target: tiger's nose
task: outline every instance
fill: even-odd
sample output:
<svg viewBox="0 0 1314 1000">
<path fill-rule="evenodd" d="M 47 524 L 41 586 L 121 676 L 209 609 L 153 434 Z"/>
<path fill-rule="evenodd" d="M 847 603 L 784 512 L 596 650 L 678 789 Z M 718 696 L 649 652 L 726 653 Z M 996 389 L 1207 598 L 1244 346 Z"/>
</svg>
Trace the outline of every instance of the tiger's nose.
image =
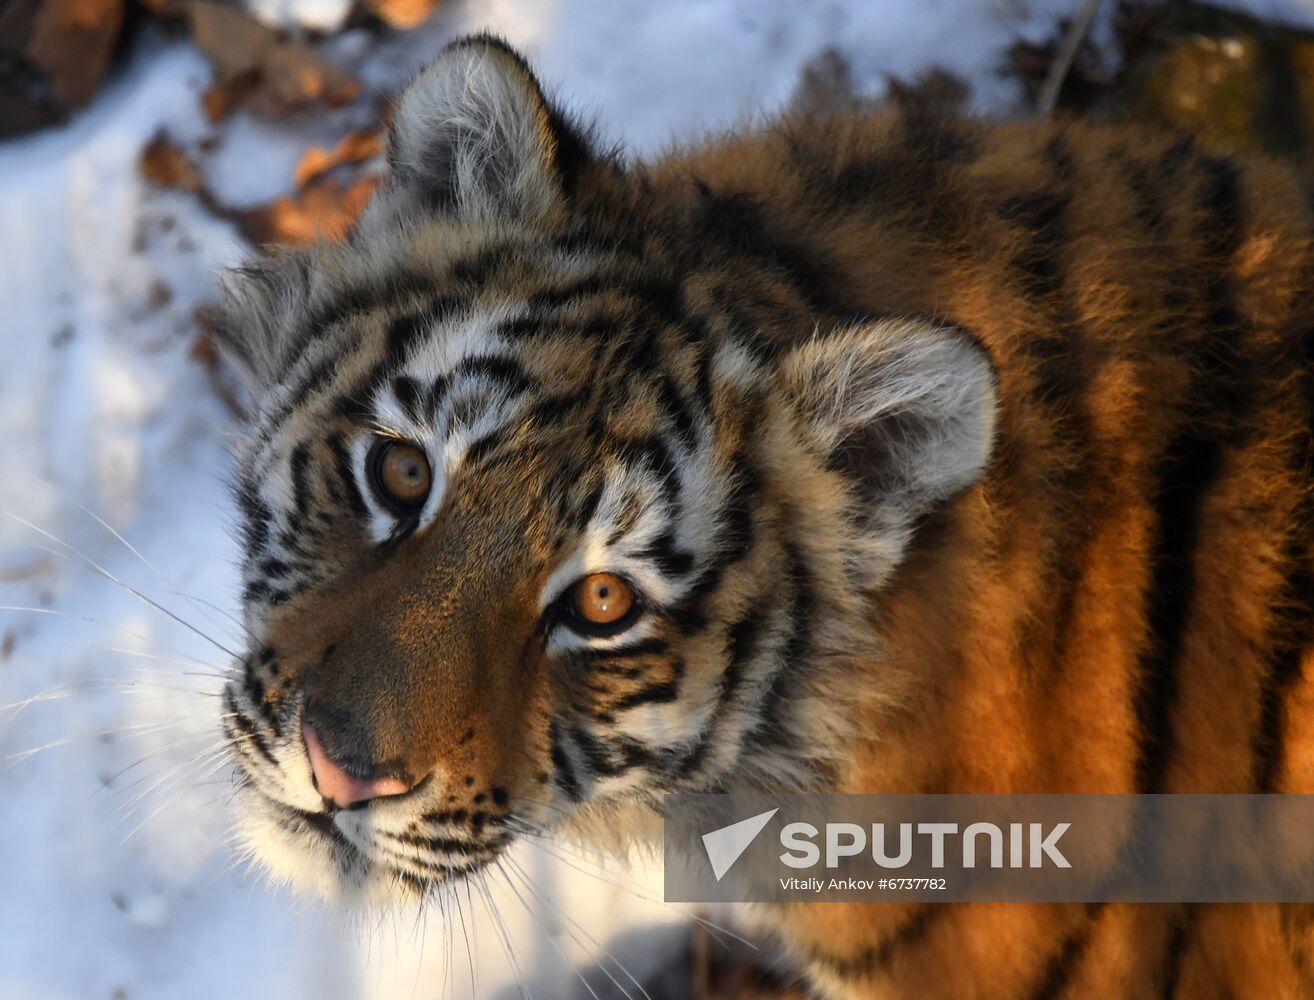
<svg viewBox="0 0 1314 1000">
<path fill-rule="evenodd" d="M 338 807 L 345 808 L 365 803 L 378 798 L 401 795 L 411 790 L 413 783 L 397 776 L 362 778 L 349 773 L 329 757 L 314 726 L 307 722 L 303 726 L 303 736 L 310 762 L 315 786 L 321 796 Z"/>
</svg>

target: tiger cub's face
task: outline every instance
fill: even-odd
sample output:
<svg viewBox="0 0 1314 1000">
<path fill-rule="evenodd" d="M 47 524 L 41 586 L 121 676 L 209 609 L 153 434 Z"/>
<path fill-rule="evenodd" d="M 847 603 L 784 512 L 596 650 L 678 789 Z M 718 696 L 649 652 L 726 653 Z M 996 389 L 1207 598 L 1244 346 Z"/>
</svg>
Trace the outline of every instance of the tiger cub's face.
<svg viewBox="0 0 1314 1000">
<path fill-rule="evenodd" d="M 915 519 L 980 476 L 990 448 L 995 400 L 989 364 L 961 333 L 920 320 L 884 320 L 787 340 L 788 331 L 736 329 L 694 282 L 646 253 L 661 207 L 612 160 L 597 158 L 546 100 L 522 60 L 499 43 L 482 37 L 453 45 L 408 89 L 395 114 L 390 149 L 393 178 L 344 245 L 261 258 L 232 279 L 217 333 L 250 384 L 256 408 L 241 449 L 237 494 L 244 524 L 245 615 L 253 644 L 224 696 L 224 725 L 239 767 L 239 832 L 274 874 L 330 894 L 423 889 L 491 862 L 517 836 L 609 815 L 676 790 L 816 785 L 840 748 L 834 665 L 875 652 L 867 621 L 872 596 L 900 562 Z M 733 289 L 735 272 L 723 264 L 697 280 Z"/>
</svg>

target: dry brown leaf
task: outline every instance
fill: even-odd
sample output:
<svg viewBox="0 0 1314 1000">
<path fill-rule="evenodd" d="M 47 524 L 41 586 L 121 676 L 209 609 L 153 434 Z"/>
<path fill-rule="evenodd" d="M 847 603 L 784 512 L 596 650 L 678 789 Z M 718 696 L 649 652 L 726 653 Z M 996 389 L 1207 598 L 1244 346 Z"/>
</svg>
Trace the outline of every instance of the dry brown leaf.
<svg viewBox="0 0 1314 1000">
<path fill-rule="evenodd" d="M 383 146 L 382 135 L 379 129 L 372 128 L 360 130 L 347 134 L 332 151 L 319 146 L 308 149 L 297 165 L 294 176 L 296 186 L 301 190 L 312 182 L 340 165 L 362 163 L 381 154 Z"/>
<path fill-rule="evenodd" d="M 243 87 L 231 82 L 226 84 L 214 84 L 204 91 L 201 98 L 202 107 L 209 122 L 217 123 L 227 118 L 241 103 L 249 87 Z"/>
<path fill-rule="evenodd" d="M 363 176 L 346 185 L 331 177 L 320 177 L 294 196 L 283 196 L 266 206 L 234 213 L 240 231 L 253 243 L 307 245 L 323 240 L 341 240 L 359 216 L 380 181 L 379 176 Z"/>
<path fill-rule="evenodd" d="M 360 84 L 352 75 L 330 63 L 305 43 L 285 38 L 241 10 L 206 0 L 192 0 L 187 9 L 194 41 L 213 59 L 216 69 L 216 81 L 203 100 L 210 120 L 222 118 L 239 104 L 267 117 L 285 117 L 303 110 L 314 102 L 336 107 L 354 100 L 361 92 Z"/>
<path fill-rule="evenodd" d="M 204 183 L 200 174 L 181 149 L 162 133 L 158 133 L 139 153 L 138 166 L 140 173 L 150 182 L 163 187 L 184 189 L 199 192 L 203 189 Z"/>
<path fill-rule="evenodd" d="M 424 22 L 443 0 L 369 0 L 369 9 L 391 27 L 408 31 Z"/>
<path fill-rule="evenodd" d="M 219 366 L 221 359 L 212 334 L 209 330 L 208 312 L 203 307 L 199 307 L 196 313 L 197 323 L 202 327 L 202 331 L 193 342 L 188 352 L 189 358 L 209 370 L 215 369 Z"/>
</svg>

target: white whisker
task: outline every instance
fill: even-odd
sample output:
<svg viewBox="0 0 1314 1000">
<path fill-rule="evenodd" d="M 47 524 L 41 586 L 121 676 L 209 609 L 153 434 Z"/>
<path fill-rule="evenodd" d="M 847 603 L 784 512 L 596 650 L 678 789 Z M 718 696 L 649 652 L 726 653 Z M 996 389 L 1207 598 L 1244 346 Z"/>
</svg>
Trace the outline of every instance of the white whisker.
<svg viewBox="0 0 1314 1000">
<path fill-rule="evenodd" d="M 138 560 L 159 579 L 172 589 L 171 593 L 186 600 L 195 607 L 198 603 L 203 604 L 224 615 L 250 638 L 250 633 L 240 621 L 230 613 L 208 601 L 182 592 L 175 583 L 134 546 L 116 529 L 97 513 L 75 498 L 70 496 L 59 486 L 29 472 L 29 477 L 44 485 L 61 493 L 66 501 L 70 503 L 92 519 L 122 545 Z M 205 614 L 208 621 L 218 628 L 218 623 Z"/>
<path fill-rule="evenodd" d="M 232 658 L 239 659 L 238 655 L 221 643 L 175 613 L 119 578 L 76 548 L 29 521 L 8 511 L 0 511 L 1 514 L 34 531 L 75 555 L 97 574 L 114 583 L 144 603 L 211 644 Z M 59 555 L 59 553 L 47 549 L 51 554 Z"/>
<path fill-rule="evenodd" d="M 512 871 L 521 879 L 527 890 L 539 900 L 553 909 L 561 918 L 574 927 L 587 939 L 588 947 L 567 927 L 566 931 L 581 948 L 599 951 L 614 963 L 617 967 L 639 990 L 646 1000 L 653 1000 L 642 985 L 615 955 L 590 934 L 580 923 L 571 917 L 543 891 L 537 888 L 528 873 L 507 854 L 505 860 Z M 603 963 L 599 961 L 598 966 L 627 998 L 631 997 L 628 990 L 612 976 Z"/>
<path fill-rule="evenodd" d="M 533 907 L 521 894 L 502 866 L 500 857 L 493 867 L 501 874 L 508 887 L 524 909 L 544 938 L 566 965 L 570 966 L 581 983 L 594 1000 L 601 1000 L 581 969 L 572 962 L 547 929 L 539 918 Z M 626 1000 L 631 1000 L 629 993 L 625 992 Z"/>
<path fill-rule="evenodd" d="M 504 951 L 513 967 L 521 995 L 527 1000 L 532 1000 L 532 994 L 529 990 L 511 944 L 510 937 L 493 900 L 484 873 L 479 871 L 477 885 Z"/>
</svg>

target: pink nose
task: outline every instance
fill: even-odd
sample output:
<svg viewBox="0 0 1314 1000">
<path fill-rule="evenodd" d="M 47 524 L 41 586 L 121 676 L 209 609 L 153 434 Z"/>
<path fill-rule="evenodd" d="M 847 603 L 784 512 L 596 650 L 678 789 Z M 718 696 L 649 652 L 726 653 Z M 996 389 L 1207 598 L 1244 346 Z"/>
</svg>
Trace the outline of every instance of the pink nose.
<svg viewBox="0 0 1314 1000">
<path fill-rule="evenodd" d="M 400 795 L 409 791 L 411 787 L 406 781 L 395 777 L 368 779 L 357 778 L 345 771 L 328 757 L 313 726 L 306 722 L 303 726 L 303 735 L 310 761 L 316 787 L 323 797 L 341 808 L 383 797 Z"/>
</svg>

